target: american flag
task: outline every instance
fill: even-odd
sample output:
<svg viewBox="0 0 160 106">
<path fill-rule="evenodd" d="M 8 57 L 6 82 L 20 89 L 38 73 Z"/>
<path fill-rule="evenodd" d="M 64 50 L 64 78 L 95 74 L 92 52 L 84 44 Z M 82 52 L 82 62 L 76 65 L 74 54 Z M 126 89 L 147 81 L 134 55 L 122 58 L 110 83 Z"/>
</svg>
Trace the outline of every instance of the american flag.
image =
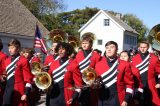
<svg viewBox="0 0 160 106">
<path fill-rule="evenodd" d="M 39 25 L 36 25 L 35 36 L 34 44 L 34 48 L 41 48 L 42 52 L 46 54 L 48 53 L 46 47 L 42 38 L 40 30 L 38 26 Z"/>
</svg>

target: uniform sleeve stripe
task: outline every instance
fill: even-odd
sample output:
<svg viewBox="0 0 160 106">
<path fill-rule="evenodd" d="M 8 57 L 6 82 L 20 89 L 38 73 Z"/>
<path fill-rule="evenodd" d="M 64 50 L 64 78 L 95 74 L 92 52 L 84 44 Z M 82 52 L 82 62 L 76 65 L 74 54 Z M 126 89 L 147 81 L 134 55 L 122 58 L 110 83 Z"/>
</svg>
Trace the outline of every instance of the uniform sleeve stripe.
<svg viewBox="0 0 160 106">
<path fill-rule="evenodd" d="M 79 94 L 81 91 L 81 89 L 75 89 L 75 92 L 76 90 Z"/>
<path fill-rule="evenodd" d="M 159 73 L 158 78 L 160 78 L 160 74 Z"/>
<path fill-rule="evenodd" d="M 143 89 L 142 88 L 138 88 L 138 91 L 142 93 L 143 93 Z"/>
<path fill-rule="evenodd" d="M 26 87 L 32 88 L 32 85 L 30 83 L 26 83 Z"/>
<path fill-rule="evenodd" d="M 126 91 L 127 92 L 133 94 L 133 90 L 131 88 L 127 88 Z"/>
</svg>

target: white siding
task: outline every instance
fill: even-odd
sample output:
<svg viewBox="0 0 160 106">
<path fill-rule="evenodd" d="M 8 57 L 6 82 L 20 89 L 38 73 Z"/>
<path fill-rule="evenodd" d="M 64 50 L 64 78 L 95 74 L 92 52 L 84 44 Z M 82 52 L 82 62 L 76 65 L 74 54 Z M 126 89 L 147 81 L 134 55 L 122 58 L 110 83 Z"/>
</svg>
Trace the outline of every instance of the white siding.
<svg viewBox="0 0 160 106">
<path fill-rule="evenodd" d="M 104 26 L 104 19 L 109 19 L 109 17 L 102 13 L 100 13 L 92 22 L 88 24 L 88 26 L 83 29 L 80 33 L 80 37 L 81 36 L 86 33 L 89 32 L 93 33 L 94 35 L 95 33 L 96 39 L 94 42 L 93 47 L 95 49 L 100 49 L 103 53 L 105 50 L 105 48 L 104 50 L 106 42 L 110 41 L 111 40 L 117 42 L 119 47 L 119 52 L 123 50 L 123 30 L 118 26 L 117 25 L 115 22 L 110 19 L 110 25 L 108 26 Z M 97 41 L 98 39 L 102 39 L 103 40 L 102 45 L 97 45 Z"/>
</svg>

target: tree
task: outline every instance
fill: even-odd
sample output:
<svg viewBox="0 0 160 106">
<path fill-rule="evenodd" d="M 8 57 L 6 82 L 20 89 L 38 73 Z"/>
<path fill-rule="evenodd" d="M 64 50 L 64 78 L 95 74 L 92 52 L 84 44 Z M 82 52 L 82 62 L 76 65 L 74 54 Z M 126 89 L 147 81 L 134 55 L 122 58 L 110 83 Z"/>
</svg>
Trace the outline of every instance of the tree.
<svg viewBox="0 0 160 106">
<path fill-rule="evenodd" d="M 138 18 L 134 15 L 132 14 L 125 14 L 123 17 L 123 21 L 125 22 L 139 33 L 138 40 L 139 41 L 146 39 L 145 36 L 148 32 L 150 30 L 145 26 L 147 25 L 143 25 L 145 24 Z"/>
<path fill-rule="evenodd" d="M 63 0 L 20 0 L 31 12 L 36 18 L 39 18 L 37 19 L 41 21 L 40 22 L 49 30 L 51 30 L 60 23 L 57 22 L 59 22 L 55 17 L 58 13 L 63 11 L 64 8 L 65 10 L 65 4 L 64 6 Z"/>
<path fill-rule="evenodd" d="M 56 25 L 58 24 L 53 25 L 56 27 L 59 27 L 61 28 L 70 35 L 75 35 L 75 36 L 79 35 L 78 31 L 80 27 L 81 27 L 92 17 L 100 10 L 96 8 L 92 8 L 86 7 L 86 8 L 81 10 L 77 9 L 73 11 L 60 13 L 56 16 L 56 20 L 60 21 L 59 22 L 58 26 Z"/>
</svg>

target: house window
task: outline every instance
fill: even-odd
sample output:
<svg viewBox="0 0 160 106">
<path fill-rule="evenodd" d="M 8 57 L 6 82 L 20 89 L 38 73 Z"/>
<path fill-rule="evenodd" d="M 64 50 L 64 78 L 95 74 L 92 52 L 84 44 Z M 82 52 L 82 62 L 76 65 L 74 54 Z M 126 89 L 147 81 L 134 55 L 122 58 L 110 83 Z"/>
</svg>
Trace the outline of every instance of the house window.
<svg viewBox="0 0 160 106">
<path fill-rule="evenodd" d="M 98 45 L 102 45 L 102 40 L 98 40 Z"/>
<path fill-rule="evenodd" d="M 132 45 L 136 45 L 137 43 L 137 37 L 128 35 L 125 35 L 124 43 L 127 44 Z"/>
<path fill-rule="evenodd" d="M 110 20 L 108 19 L 104 19 L 104 26 L 109 26 L 110 22 Z"/>
</svg>

